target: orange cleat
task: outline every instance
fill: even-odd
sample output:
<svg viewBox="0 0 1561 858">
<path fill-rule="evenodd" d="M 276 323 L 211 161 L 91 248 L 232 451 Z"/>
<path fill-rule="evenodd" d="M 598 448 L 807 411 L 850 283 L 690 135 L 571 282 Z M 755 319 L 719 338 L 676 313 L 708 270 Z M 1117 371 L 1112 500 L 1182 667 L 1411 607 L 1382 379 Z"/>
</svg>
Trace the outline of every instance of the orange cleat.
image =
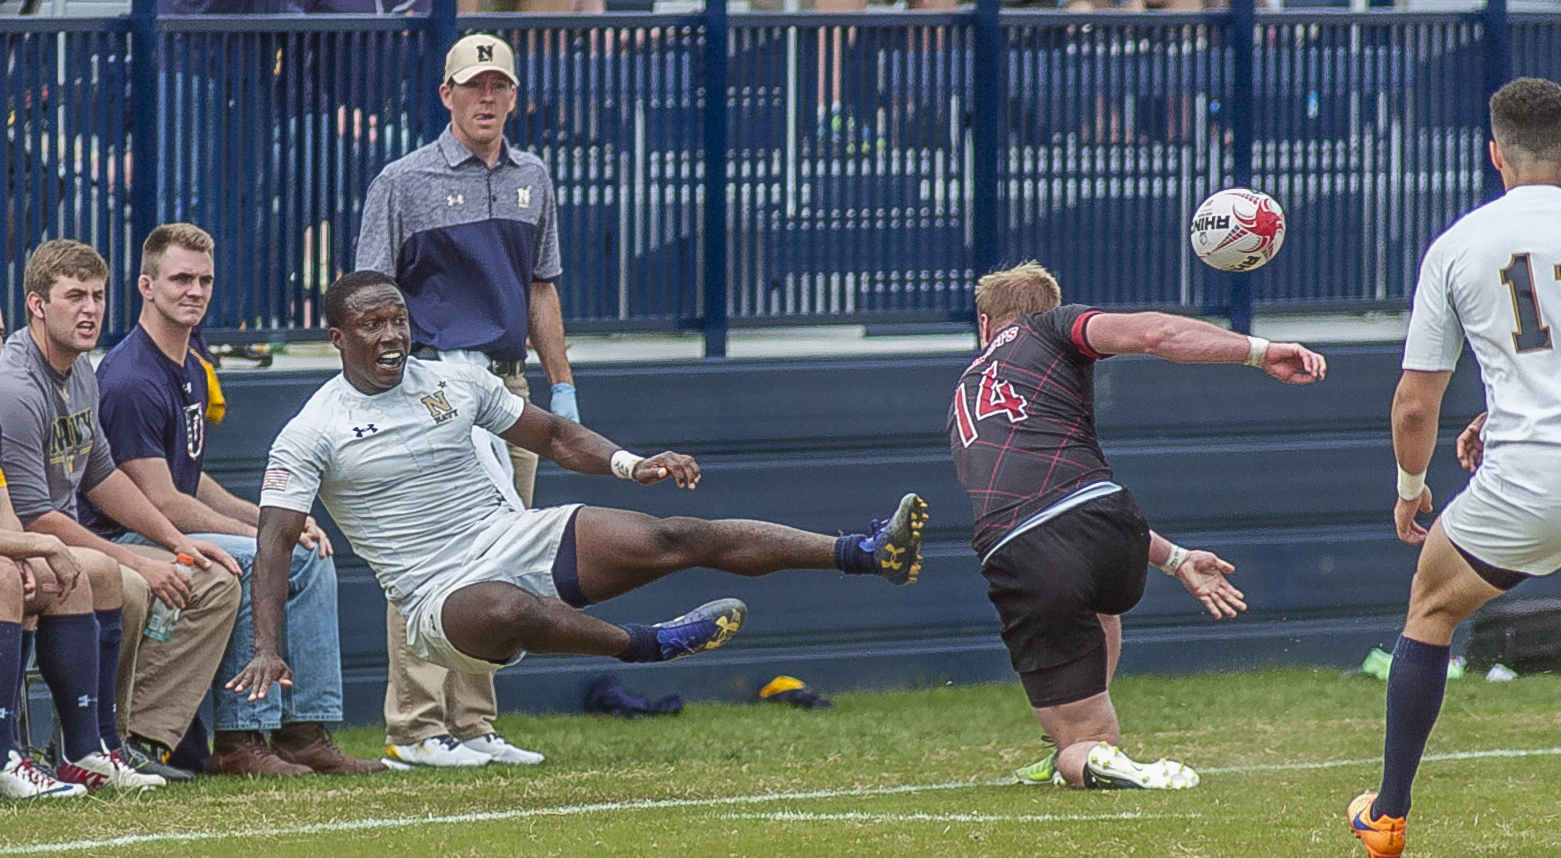
<svg viewBox="0 0 1561 858">
<path fill-rule="evenodd" d="M 1362 841 L 1370 858 L 1399 858 L 1404 851 L 1406 820 L 1401 817 L 1380 817 L 1374 820 L 1370 818 L 1372 805 L 1377 795 L 1374 791 L 1366 791 L 1354 798 L 1348 806 L 1347 812 L 1352 833 Z"/>
</svg>

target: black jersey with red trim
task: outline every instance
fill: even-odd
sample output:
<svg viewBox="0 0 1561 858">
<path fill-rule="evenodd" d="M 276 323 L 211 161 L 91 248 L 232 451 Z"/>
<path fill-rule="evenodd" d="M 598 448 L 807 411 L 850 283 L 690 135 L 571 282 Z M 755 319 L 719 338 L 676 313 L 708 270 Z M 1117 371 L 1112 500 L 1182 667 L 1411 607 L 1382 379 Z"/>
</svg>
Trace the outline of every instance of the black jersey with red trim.
<svg viewBox="0 0 1561 858">
<path fill-rule="evenodd" d="M 972 502 L 975 522 L 974 548 L 982 556 L 1019 524 L 1082 487 L 1113 478 L 1096 436 L 1093 390 L 1095 362 L 1108 356 L 1092 350 L 1085 335 L 1086 324 L 1101 310 L 1081 305 L 1066 305 L 1047 312 L 1024 316 L 994 335 L 986 350 L 963 374 L 949 410 L 948 433 L 958 476 Z"/>
</svg>

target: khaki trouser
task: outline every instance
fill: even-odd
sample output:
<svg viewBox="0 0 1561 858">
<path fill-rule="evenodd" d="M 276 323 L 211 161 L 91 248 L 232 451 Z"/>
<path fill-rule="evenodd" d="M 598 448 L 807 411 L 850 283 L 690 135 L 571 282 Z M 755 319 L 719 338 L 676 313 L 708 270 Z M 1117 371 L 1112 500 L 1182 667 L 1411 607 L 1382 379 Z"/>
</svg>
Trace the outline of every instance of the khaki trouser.
<svg viewBox="0 0 1561 858">
<path fill-rule="evenodd" d="M 492 674 L 467 674 L 453 671 L 419 658 L 407 643 L 405 620 L 395 606 L 387 604 L 387 647 L 389 670 L 384 709 L 388 744 L 406 745 L 447 733 L 463 741 L 493 732 L 492 720 L 497 714 L 497 701 Z M 526 506 L 531 507 L 538 460 L 536 453 L 511 446 L 509 450 L 517 491 Z M 529 386 L 522 372 L 503 378 L 510 392 L 529 401 Z"/>
<path fill-rule="evenodd" d="M 123 633 L 117 676 L 117 728 L 121 735 L 134 734 L 172 748 L 179 744 L 209 689 L 232 632 L 241 597 L 240 579 L 214 563 L 210 570 L 194 569 L 191 596 L 175 623 L 168 643 L 145 637 L 143 632 L 154 597 L 143 577 L 127 567 L 120 567 L 124 596 Z M 138 554 L 171 563 L 172 554 L 160 548 L 125 545 Z"/>
</svg>

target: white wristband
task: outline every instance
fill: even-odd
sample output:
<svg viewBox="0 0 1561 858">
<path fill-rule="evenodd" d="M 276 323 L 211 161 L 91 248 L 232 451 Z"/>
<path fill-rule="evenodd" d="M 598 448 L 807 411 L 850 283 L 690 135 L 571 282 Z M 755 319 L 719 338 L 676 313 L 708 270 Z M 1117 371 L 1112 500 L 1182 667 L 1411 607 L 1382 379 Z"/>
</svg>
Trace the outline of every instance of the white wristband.
<svg viewBox="0 0 1561 858">
<path fill-rule="evenodd" d="M 1424 493 L 1425 485 L 1425 473 L 1411 474 L 1399 466 L 1398 473 L 1397 491 L 1400 498 L 1406 501 L 1418 501 Z"/>
<path fill-rule="evenodd" d="M 1181 546 L 1172 543 L 1168 557 L 1164 562 L 1155 565 L 1167 575 L 1175 576 L 1176 572 L 1189 555 L 1189 551 Z"/>
<path fill-rule="evenodd" d="M 1269 340 L 1262 338 L 1248 335 L 1249 351 L 1244 364 L 1251 367 L 1260 368 L 1265 366 L 1267 349 L 1270 344 Z"/>
<path fill-rule="evenodd" d="M 632 480 L 635 466 L 645 458 L 621 449 L 611 455 L 610 466 L 613 474 L 619 478 Z"/>
</svg>

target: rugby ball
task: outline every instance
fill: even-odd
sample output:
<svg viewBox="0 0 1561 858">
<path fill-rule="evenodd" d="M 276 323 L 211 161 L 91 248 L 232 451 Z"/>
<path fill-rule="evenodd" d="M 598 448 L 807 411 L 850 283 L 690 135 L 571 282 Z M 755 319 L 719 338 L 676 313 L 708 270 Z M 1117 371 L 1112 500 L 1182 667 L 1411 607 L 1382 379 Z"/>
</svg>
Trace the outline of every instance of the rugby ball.
<svg viewBox="0 0 1561 858">
<path fill-rule="evenodd" d="M 1262 192 L 1244 188 L 1229 188 L 1214 193 L 1199 205 L 1191 220 L 1190 238 L 1192 249 L 1199 259 L 1217 269 L 1229 272 L 1241 272 L 1254 270 L 1268 263 L 1280 250 L 1285 236 L 1285 217 L 1282 209 L 1273 198 Z"/>
</svg>

